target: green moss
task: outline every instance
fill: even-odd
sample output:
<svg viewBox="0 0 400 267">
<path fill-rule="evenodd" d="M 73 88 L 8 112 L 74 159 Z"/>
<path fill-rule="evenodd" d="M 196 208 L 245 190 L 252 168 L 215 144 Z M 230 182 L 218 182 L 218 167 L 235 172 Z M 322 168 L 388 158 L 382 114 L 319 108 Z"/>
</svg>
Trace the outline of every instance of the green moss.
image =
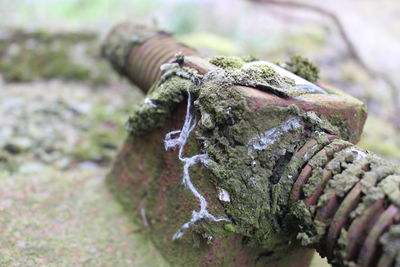
<svg viewBox="0 0 400 267">
<path fill-rule="evenodd" d="M 70 57 L 66 51 L 62 49 L 52 48 L 48 50 L 36 51 L 31 49 L 23 48 L 19 53 L 8 58 L 0 62 L 0 71 L 6 81 L 21 82 L 30 82 L 38 78 L 49 79 L 56 77 L 65 80 L 85 80 L 89 78 L 90 71 L 84 67 L 71 61 Z"/>
<path fill-rule="evenodd" d="M 92 52 L 98 50 L 97 38 L 96 34 L 90 33 L 71 32 L 59 33 L 49 33 L 41 31 L 31 32 L 27 32 L 19 30 L 10 31 L 6 38 L 0 40 L 0 72 L 6 82 L 29 82 L 37 80 L 61 79 L 67 81 L 86 81 L 95 85 L 105 85 L 113 76 L 105 62 L 100 62 L 97 53 Z M 83 52 L 80 52 L 81 45 L 87 49 Z"/>
<path fill-rule="evenodd" d="M 84 169 L 77 168 L 73 170 L 57 170 L 45 167 L 40 173 L 30 174 L 16 174 L 0 179 L 0 193 L 7 196 L 2 203 L 2 214 L 0 221 L 2 226 L 0 266 L 61 266 L 80 265 L 99 266 L 103 265 L 112 266 L 169 266 L 144 233 L 140 224 L 133 224 L 127 219 L 118 202 L 113 199 L 104 184 L 104 168 L 89 171 Z M 21 194 L 21 188 L 36 188 L 28 194 Z"/>
<path fill-rule="evenodd" d="M 183 101 L 186 92 L 192 85 L 191 81 L 178 77 L 172 77 L 162 85 L 162 89 L 155 87 L 151 89 L 146 99 L 140 104 L 135 106 L 133 113 L 129 118 L 126 124 L 126 128 L 132 135 L 139 136 L 149 132 L 156 128 L 162 127 L 166 118 L 170 113 L 179 103 Z"/>
<path fill-rule="evenodd" d="M 332 200 L 332 191 L 340 199 L 344 199 L 359 181 L 364 195 L 349 215 L 352 221 L 365 214 L 365 209 L 373 204 L 380 199 L 386 199 L 392 204 L 400 207 L 399 197 L 400 171 L 398 168 L 374 155 L 361 150 L 353 145 L 333 155 L 333 159 L 324 167 L 332 172 L 332 178 L 328 181 L 323 193 L 315 206 L 307 207 L 303 200 L 294 202 L 290 207 L 291 211 L 288 219 L 289 223 L 293 219 L 292 229 L 298 229 L 298 233 L 297 238 L 301 241 L 303 245 L 315 245 L 325 238 L 329 226 L 333 220 L 337 220 L 344 215 L 347 207 L 344 201 L 334 215 L 324 219 L 324 221 L 319 221 L 316 211 L 319 212 Z M 347 238 L 347 231 L 341 230 L 339 237 L 338 246 L 336 246 L 333 252 L 335 256 L 330 263 L 340 266 L 355 264 L 345 260 L 347 246 L 349 242 Z M 311 176 L 302 189 L 306 196 L 309 196 L 309 192 L 314 191 L 315 185 L 321 182 L 322 175 L 316 175 L 315 177 Z M 380 241 L 386 245 L 390 242 L 390 234 L 386 234 L 386 240 Z M 311 165 L 315 161 L 320 162 L 319 157 L 314 157 L 310 162 Z M 336 144 L 345 141 L 335 140 Z"/>
<path fill-rule="evenodd" d="M 400 249 L 400 227 L 398 224 L 394 224 L 396 225 L 391 226 L 387 232 L 383 234 L 381 238 L 380 237 L 381 244 L 382 242 L 384 252 L 389 255 L 389 260 L 396 259 L 397 265 L 399 261 Z M 389 262 L 388 265 L 390 264 Z"/>
<path fill-rule="evenodd" d="M 209 62 L 219 67 L 225 71 L 224 75 L 228 78 L 232 79 L 234 84 L 252 87 L 264 91 L 286 97 L 293 97 L 311 93 L 321 93 L 322 89 L 317 90 L 307 86 L 297 86 L 295 80 L 283 73 L 281 67 L 271 63 L 263 61 L 256 61 L 256 59 L 252 57 L 245 58 L 222 56 L 217 56 L 210 59 Z M 318 74 L 318 70 L 315 64 L 302 57 L 293 57 L 292 63 L 288 63 L 287 68 L 292 72 L 304 78 L 303 76 L 314 81 L 312 77 L 317 78 Z"/>
<path fill-rule="evenodd" d="M 240 58 L 244 61 L 242 62 L 248 63 L 256 61 L 259 61 L 260 59 L 256 57 L 251 55 L 246 55 L 248 56 L 244 56 Z"/>
<path fill-rule="evenodd" d="M 291 57 L 291 58 L 289 62 L 287 62 L 287 66 L 286 68 L 291 72 L 311 82 L 315 82 L 318 80 L 319 76 L 319 70 L 318 66 L 307 58 L 299 55 L 298 55 Z"/>
<path fill-rule="evenodd" d="M 267 177 L 272 174 L 259 167 L 250 168 L 252 160 L 245 143 L 262 131 L 254 125 L 262 125 L 266 128 L 278 124 L 292 113 L 290 109 L 262 111 L 262 113 L 269 113 L 269 119 L 263 114 L 251 114 L 244 97 L 232 87 L 230 80 L 218 76 L 219 69 L 215 74 L 202 78 L 200 83 L 194 83 L 196 74 L 175 65 L 174 76 L 160 78 L 162 82 L 151 89 L 147 97 L 147 101 L 136 107 L 134 112 L 127 123 L 128 129 L 133 136 L 140 136 L 163 125 L 165 119 L 179 102 L 183 101 L 186 89 L 190 91 L 196 100 L 194 114 L 199 113 L 201 120 L 198 131 L 198 137 L 203 139 L 201 150 L 205 151 L 210 157 L 206 164 L 207 169 L 213 174 L 213 178 L 210 182 L 217 184 L 228 191 L 232 198 L 232 204 L 224 205 L 224 211 L 229 218 L 236 218 L 231 227 L 220 228 L 217 224 L 203 222 L 195 225 L 192 230 L 202 236 L 209 236 L 220 237 L 233 232 L 252 238 L 254 243 L 262 243 L 262 247 L 275 250 L 284 250 L 286 246 L 282 246 L 284 240 L 289 238 L 279 231 L 278 223 L 269 215 L 271 211 L 270 205 L 260 205 L 260 203 L 272 203 L 268 193 L 269 187 Z M 262 162 L 266 164 L 273 164 L 266 155 Z M 260 218 L 268 221 L 265 226 L 260 227 Z M 230 132 L 229 136 L 224 136 L 221 132 Z M 237 142 L 236 148 L 230 145 Z M 273 75 L 264 71 L 265 75 Z M 262 122 L 256 119 L 263 118 Z"/>
<path fill-rule="evenodd" d="M 37 40 L 44 43 L 51 43 L 55 41 L 60 41 L 64 43 L 72 44 L 82 42 L 86 42 L 93 41 L 97 39 L 97 34 L 90 32 L 61 32 L 53 33 L 41 30 L 34 31 L 30 32 L 22 29 L 11 29 L 10 32 L 10 37 L 6 40 L 12 40 L 15 42 L 22 42 L 30 40 Z M 4 43 L 5 39 L 3 39 L 1 43 Z"/>
<path fill-rule="evenodd" d="M 18 170 L 18 165 L 13 158 L 9 153 L 0 151 L 0 179 L 4 177 L 5 178 L 10 176 Z"/>
<path fill-rule="evenodd" d="M 71 155 L 75 160 L 84 161 L 95 161 L 101 163 L 106 163 L 111 161 L 115 155 L 115 154 L 126 134 L 123 126 L 126 119 L 127 108 L 122 107 L 115 109 L 109 109 L 109 107 L 105 101 L 99 101 L 92 108 L 89 115 L 92 119 L 93 122 L 85 135 L 77 145 L 75 149 L 71 151 Z"/>
<path fill-rule="evenodd" d="M 228 70 L 234 70 L 239 69 L 243 66 L 244 62 L 241 58 L 232 56 L 215 56 L 209 60 L 209 62 L 223 69 Z"/>
<path fill-rule="evenodd" d="M 233 232 L 233 233 L 237 232 L 237 231 L 234 225 L 232 224 L 225 224 L 224 227 L 226 231 Z"/>
</svg>

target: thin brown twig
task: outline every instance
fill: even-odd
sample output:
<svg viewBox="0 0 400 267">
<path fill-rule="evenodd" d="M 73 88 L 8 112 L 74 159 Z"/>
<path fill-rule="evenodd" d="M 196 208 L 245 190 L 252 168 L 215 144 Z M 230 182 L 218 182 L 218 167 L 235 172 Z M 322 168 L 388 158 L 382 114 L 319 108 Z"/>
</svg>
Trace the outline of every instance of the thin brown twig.
<svg viewBox="0 0 400 267">
<path fill-rule="evenodd" d="M 263 4 L 269 4 L 282 7 L 289 8 L 293 8 L 307 10 L 329 18 L 338 30 L 340 37 L 345 45 L 348 52 L 349 57 L 355 61 L 372 79 L 377 80 L 381 80 L 387 85 L 391 92 L 394 107 L 397 114 L 400 114 L 400 106 L 399 101 L 400 95 L 397 87 L 393 80 L 389 76 L 384 73 L 371 69 L 364 61 L 358 52 L 353 43 L 347 34 L 344 26 L 340 19 L 332 12 L 323 8 L 316 6 L 308 4 L 291 1 L 267 0 L 250 0 L 248 1 Z M 400 121 L 395 121 L 396 126 L 400 129 Z"/>
</svg>

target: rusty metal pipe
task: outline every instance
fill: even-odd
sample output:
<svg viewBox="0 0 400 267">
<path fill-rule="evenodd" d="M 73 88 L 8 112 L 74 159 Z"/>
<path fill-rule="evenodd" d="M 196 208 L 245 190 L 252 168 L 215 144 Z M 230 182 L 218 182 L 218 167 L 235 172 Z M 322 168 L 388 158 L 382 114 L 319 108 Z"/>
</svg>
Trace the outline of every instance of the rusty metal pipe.
<svg viewBox="0 0 400 267">
<path fill-rule="evenodd" d="M 339 193 L 332 183 L 344 170 L 334 172 L 327 166 L 334 161 L 336 165 L 343 166 L 350 163 L 344 158 L 338 158 L 339 153 L 347 150 L 362 151 L 350 143 L 342 140 L 336 136 L 330 135 L 328 144 L 315 153 L 313 157 L 302 165 L 293 184 L 291 195 L 291 203 L 302 201 L 312 212 L 312 219 L 316 227 L 323 225 L 325 233 L 317 243 L 313 244 L 321 255 L 327 256 L 329 261 L 339 266 L 347 262 L 352 262 L 362 266 L 394 266 L 394 256 L 388 254 L 379 242 L 380 238 L 399 222 L 400 216 L 400 209 L 387 194 L 369 203 L 362 214 L 351 215 L 360 206 L 368 195 L 363 189 L 362 181 L 366 175 L 374 175 L 378 176 L 376 184 L 372 186 L 378 188 L 378 184 L 391 175 L 400 175 L 400 171 L 386 162 L 373 155 L 369 156 L 358 163 L 353 160 L 353 164 L 360 169 L 360 174 L 356 177 L 359 181 L 349 188 Z M 122 24 L 115 28 L 108 36 L 103 49 L 103 55 L 109 60 L 116 70 L 128 78 L 145 92 L 157 81 L 161 73 L 160 67 L 171 60 L 178 53 L 188 56 L 197 54 L 196 51 L 175 41 L 170 34 L 160 31 L 152 30 L 127 24 Z M 304 189 L 314 171 L 315 158 L 322 157 L 327 157 L 328 161 L 322 166 L 322 174 L 318 177 L 319 183 L 315 185 L 311 193 L 305 194 Z M 300 148 L 294 156 L 301 158 L 306 154 L 312 152 L 317 143 L 313 138 Z M 389 166 L 390 172 L 385 174 L 379 172 L 382 166 Z M 344 230 L 347 234 L 347 240 L 339 240 Z M 321 198 L 328 198 L 322 202 Z M 304 223 L 300 220 L 299 225 Z"/>
<path fill-rule="evenodd" d="M 324 177 L 320 179 L 321 182 L 316 186 L 314 192 L 308 197 L 303 194 L 301 189 L 303 185 L 307 184 L 307 180 L 313 171 L 312 167 L 308 164 L 304 167 L 296 181 L 292 191 L 292 201 L 304 201 L 307 207 L 315 209 L 313 220 L 317 225 L 326 224 L 325 229 L 326 233 L 316 247 L 319 253 L 327 257 L 329 261 L 336 263 L 353 262 L 360 266 L 377 266 L 378 262 L 382 263 L 378 266 L 391 266 L 395 263 L 393 256 L 386 253 L 379 242 L 379 238 L 392 227 L 398 223 L 400 218 L 400 209 L 386 196 L 372 201 L 365 207 L 365 211 L 360 216 L 351 216 L 351 213 L 356 210 L 363 201 L 361 200 L 369 195 L 362 191 L 362 185 L 363 179 L 367 174 L 380 176 L 377 182 L 382 181 L 387 177 L 393 174 L 399 174 L 398 169 L 393 166 L 391 171 L 385 175 L 378 170 L 384 165 L 390 166 L 389 163 L 382 161 L 381 165 L 372 163 L 376 156 L 372 156 L 372 159 L 360 163 L 362 170 L 359 179 L 352 187 L 348 189 L 344 195 L 338 196 L 334 187 L 328 185 L 333 178 L 332 171 L 327 169 L 327 165 L 336 159 L 333 155 L 324 167 Z M 344 254 L 334 253 L 338 248 L 341 231 L 347 231 L 347 242 L 345 246 Z M 346 142 L 338 145 L 334 148 L 335 153 L 348 149 L 350 144 Z M 320 206 L 316 206 L 324 194 L 330 195 L 329 201 L 322 201 Z M 306 170 L 309 175 L 305 179 L 301 174 Z M 339 159 L 338 164 L 347 164 L 343 159 Z M 316 156 L 326 149 L 326 146 L 316 154 Z M 378 190 L 378 186 L 376 183 L 375 188 L 370 190 Z M 306 144 L 304 147 L 309 150 L 310 146 Z M 352 149 L 358 149 L 354 145 Z"/>
<path fill-rule="evenodd" d="M 175 55 L 180 54 L 188 56 L 198 54 L 195 50 L 190 48 L 185 45 L 178 42 L 168 33 L 143 26 L 128 24 L 120 24 L 113 29 L 107 36 L 102 49 L 103 56 L 108 59 L 116 70 L 127 78 L 146 93 L 152 85 L 160 76 L 161 71 L 160 68 L 163 64 L 168 63 Z"/>
</svg>

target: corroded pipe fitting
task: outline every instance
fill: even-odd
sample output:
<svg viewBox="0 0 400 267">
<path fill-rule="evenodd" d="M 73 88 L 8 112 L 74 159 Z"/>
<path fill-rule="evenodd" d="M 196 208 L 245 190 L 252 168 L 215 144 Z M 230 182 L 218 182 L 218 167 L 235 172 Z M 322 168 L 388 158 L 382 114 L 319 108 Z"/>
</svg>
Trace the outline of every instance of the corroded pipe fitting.
<svg viewBox="0 0 400 267">
<path fill-rule="evenodd" d="M 145 91 L 152 87 L 142 104 L 136 107 L 127 124 L 130 134 L 117 158 L 108 179 L 109 185 L 129 210 L 134 209 L 143 221 L 150 237 L 167 259 L 175 265 L 214 266 L 223 264 L 231 266 L 269 265 L 274 266 L 307 266 L 312 254 L 306 247 L 314 247 L 334 265 L 389 266 L 400 264 L 400 250 L 399 245 L 400 169 L 384 160 L 354 145 L 359 139 L 366 116 L 366 108 L 362 103 L 338 90 L 321 84 L 317 86 L 271 63 L 231 57 L 217 57 L 207 60 L 197 57 L 195 51 L 173 41 L 169 34 L 126 24 L 116 27 L 110 34 L 103 48 L 103 52 L 117 70 L 126 76 Z"/>
<path fill-rule="evenodd" d="M 304 166 L 300 172 L 292 190 L 291 198 L 293 202 L 292 206 L 294 210 L 301 208 L 307 209 L 311 220 L 306 224 L 300 222 L 300 238 L 305 245 L 314 244 L 320 254 L 327 257 L 331 263 L 340 266 L 355 263 L 359 266 L 395 266 L 394 243 L 397 238 L 396 231 L 400 216 L 398 205 L 400 200 L 400 173 L 398 168 L 376 156 L 360 149 L 348 142 L 332 137 L 332 142 L 317 152 L 310 151 L 310 146 L 317 141 L 311 140 L 298 152 L 300 156 L 307 152 L 314 155 Z M 290 214 L 296 214 L 295 210 Z M 298 217 L 299 221 L 304 220 Z"/>
<path fill-rule="evenodd" d="M 145 92 L 149 89 L 154 82 L 159 78 L 161 72 L 160 68 L 162 64 L 166 63 L 170 60 L 177 54 L 181 53 L 187 55 L 193 55 L 198 54 L 194 50 L 182 44 L 176 42 L 169 33 L 142 26 L 125 23 L 117 26 L 107 35 L 105 44 L 102 48 L 102 53 L 104 57 L 108 59 L 113 66 L 118 72 L 131 80 L 135 84 Z"/>
</svg>

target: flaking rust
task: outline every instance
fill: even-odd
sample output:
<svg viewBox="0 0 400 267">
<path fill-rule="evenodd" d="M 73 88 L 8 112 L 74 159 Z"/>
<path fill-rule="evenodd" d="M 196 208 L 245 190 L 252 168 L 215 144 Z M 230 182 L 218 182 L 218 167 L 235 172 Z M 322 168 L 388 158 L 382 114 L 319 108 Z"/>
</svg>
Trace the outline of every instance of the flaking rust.
<svg viewBox="0 0 400 267">
<path fill-rule="evenodd" d="M 308 266 L 313 252 L 310 247 L 315 248 L 335 265 L 359 264 L 363 266 L 373 266 L 379 263 L 389 266 L 396 261 L 398 249 L 393 247 L 397 239 L 398 200 L 399 194 L 399 170 L 382 159 L 353 145 L 359 139 L 366 116 L 366 108 L 361 102 L 337 90 L 314 82 L 317 76 L 314 65 L 301 58 L 293 59 L 286 67 L 250 58 L 227 57 L 201 58 L 191 49 L 174 42 L 170 35 L 138 27 L 119 26 L 109 36 L 103 50 L 117 69 L 148 92 L 143 103 L 135 107 L 126 125 L 130 134 L 120 152 L 108 179 L 110 186 L 130 212 L 136 211 L 136 219 L 141 220 L 145 209 L 145 231 L 165 257 L 175 266 L 256 266 Z M 376 207 L 374 224 L 364 218 L 370 209 Z M 139 42 L 129 40 L 129 35 L 146 37 Z M 371 230 L 367 233 L 358 231 L 361 226 Z M 115 47 L 122 47 L 123 53 L 115 52 Z M 294 71 L 305 78 L 299 77 L 288 71 Z"/>
</svg>

